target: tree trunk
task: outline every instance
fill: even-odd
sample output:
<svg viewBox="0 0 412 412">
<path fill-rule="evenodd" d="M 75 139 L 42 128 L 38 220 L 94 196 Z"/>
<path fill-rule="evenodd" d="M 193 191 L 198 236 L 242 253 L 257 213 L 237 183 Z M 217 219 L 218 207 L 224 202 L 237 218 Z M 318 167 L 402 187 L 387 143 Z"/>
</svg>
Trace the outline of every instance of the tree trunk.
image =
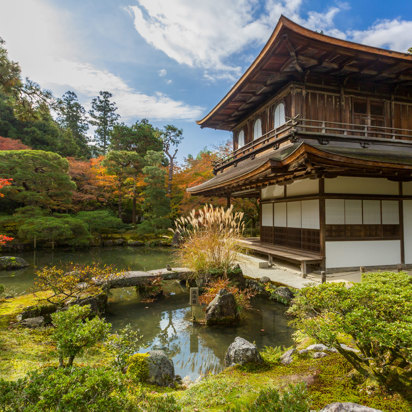
<svg viewBox="0 0 412 412">
<path fill-rule="evenodd" d="M 136 225 L 136 191 L 136 186 L 135 186 L 133 191 L 132 208 L 132 224 L 135 225 Z"/>
<path fill-rule="evenodd" d="M 167 193 L 169 197 L 171 195 L 172 187 L 173 174 L 174 164 L 174 158 L 172 157 L 170 157 L 169 168 L 168 178 L 168 182 Z"/>
<path fill-rule="evenodd" d="M 63 356 L 59 356 L 59 367 L 64 367 L 65 365 L 64 366 L 64 361 Z"/>
<path fill-rule="evenodd" d="M 67 365 L 69 367 L 70 367 L 74 364 L 73 363 L 75 356 L 73 355 L 72 354 L 69 358 Z"/>
</svg>

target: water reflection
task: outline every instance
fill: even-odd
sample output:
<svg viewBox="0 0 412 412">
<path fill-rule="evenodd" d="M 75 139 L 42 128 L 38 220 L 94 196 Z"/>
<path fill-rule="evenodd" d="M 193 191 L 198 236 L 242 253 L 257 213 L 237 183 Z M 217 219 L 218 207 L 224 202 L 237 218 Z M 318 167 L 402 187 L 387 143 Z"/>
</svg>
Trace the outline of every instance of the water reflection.
<svg viewBox="0 0 412 412">
<path fill-rule="evenodd" d="M 200 375 L 222 371 L 224 356 L 227 348 L 237 335 L 253 342 L 260 348 L 267 346 L 290 345 L 292 329 L 287 326 L 287 320 L 284 313 L 285 306 L 260 299 L 254 299 L 252 311 L 247 312 L 245 319 L 240 325 L 231 328 L 195 326 L 190 322 L 191 309 L 188 303 L 189 297 L 187 292 L 182 293 L 179 284 L 175 283 L 172 288 L 175 294 L 155 303 L 143 303 L 132 298 L 123 301 L 124 293 L 132 295 L 132 291 L 117 291 L 111 298 L 107 320 L 111 322 L 115 330 L 124 326 L 129 323 L 135 328 L 140 330 L 146 348 L 142 348 L 142 352 L 152 349 L 160 349 L 165 351 L 174 361 L 176 373 L 182 376 L 189 376 L 194 380 Z"/>
</svg>

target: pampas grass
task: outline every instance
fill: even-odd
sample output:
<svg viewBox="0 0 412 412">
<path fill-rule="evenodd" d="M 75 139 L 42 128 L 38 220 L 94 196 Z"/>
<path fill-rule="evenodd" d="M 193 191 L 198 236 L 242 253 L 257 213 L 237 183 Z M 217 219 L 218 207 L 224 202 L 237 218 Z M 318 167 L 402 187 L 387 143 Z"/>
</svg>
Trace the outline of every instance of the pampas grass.
<svg viewBox="0 0 412 412">
<path fill-rule="evenodd" d="M 176 227 L 173 231 L 181 236 L 183 242 L 179 251 L 179 259 L 182 265 L 188 267 L 199 274 L 204 274 L 212 272 L 220 272 L 225 276 L 235 265 L 239 248 L 237 241 L 242 235 L 244 230 L 243 213 L 233 211 L 233 206 L 227 209 L 210 205 L 206 205 L 201 209 L 197 210 L 193 209 L 188 216 L 178 218 L 175 223 Z"/>
</svg>

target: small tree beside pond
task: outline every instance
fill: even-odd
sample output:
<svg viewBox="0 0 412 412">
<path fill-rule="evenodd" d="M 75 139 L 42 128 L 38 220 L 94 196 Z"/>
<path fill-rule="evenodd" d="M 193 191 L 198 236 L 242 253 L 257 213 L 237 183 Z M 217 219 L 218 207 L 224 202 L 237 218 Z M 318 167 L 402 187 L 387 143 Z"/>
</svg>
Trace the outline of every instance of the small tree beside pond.
<svg viewBox="0 0 412 412">
<path fill-rule="evenodd" d="M 63 306 L 68 303 L 78 303 L 83 297 L 95 296 L 104 292 L 106 282 L 113 278 L 123 276 L 113 266 L 101 266 L 93 264 L 91 265 L 74 265 L 67 269 L 54 267 L 46 267 L 36 272 L 35 287 L 39 290 L 51 291 L 51 294 L 46 299 L 49 303 L 59 306 Z"/>
<path fill-rule="evenodd" d="M 406 273 L 396 273 L 382 272 L 364 274 L 361 282 L 348 288 L 342 283 L 327 283 L 302 289 L 288 312 L 295 317 L 293 323 L 300 331 L 313 338 L 318 342 L 334 348 L 350 362 L 356 370 L 367 378 L 372 378 L 388 388 L 411 398 L 412 358 L 412 278 Z M 359 352 L 342 345 L 349 336 L 358 347 Z"/>
<path fill-rule="evenodd" d="M 187 217 L 178 218 L 175 223 L 177 227 L 173 230 L 182 238 L 182 243 L 179 251 L 179 255 L 181 263 L 199 274 L 218 272 L 226 276 L 235 267 L 239 249 L 238 240 L 242 235 L 244 230 L 243 213 L 233 211 L 233 207 L 226 209 L 222 207 L 215 207 L 211 205 L 206 205 L 201 209 L 197 210 L 193 209 Z"/>
<path fill-rule="evenodd" d="M 52 320 L 55 328 L 52 336 L 56 343 L 57 352 L 59 357 L 59 365 L 62 367 L 66 366 L 71 367 L 76 356 L 80 354 L 85 349 L 94 346 L 96 343 L 105 339 L 112 325 L 97 317 L 88 320 L 90 313 L 90 305 L 81 306 L 74 305 L 65 310 L 52 314 Z M 68 358 L 67 363 L 65 363 L 65 358 Z"/>
</svg>

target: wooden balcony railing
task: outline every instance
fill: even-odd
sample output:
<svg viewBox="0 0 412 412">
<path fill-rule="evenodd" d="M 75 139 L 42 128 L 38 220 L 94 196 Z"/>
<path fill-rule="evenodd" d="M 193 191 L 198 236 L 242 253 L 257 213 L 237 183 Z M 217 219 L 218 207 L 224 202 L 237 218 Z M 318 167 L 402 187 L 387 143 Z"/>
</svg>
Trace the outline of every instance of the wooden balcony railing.
<svg viewBox="0 0 412 412">
<path fill-rule="evenodd" d="M 412 130 L 364 124 L 358 124 L 334 122 L 306 119 L 299 116 L 290 119 L 278 128 L 271 130 L 260 137 L 234 151 L 226 158 L 214 164 L 214 169 L 218 170 L 227 166 L 234 162 L 250 156 L 259 151 L 264 150 L 271 145 L 286 138 L 291 135 L 305 135 L 313 137 L 324 138 L 352 138 L 370 140 L 379 140 L 384 139 L 410 141 L 412 145 Z"/>
</svg>

